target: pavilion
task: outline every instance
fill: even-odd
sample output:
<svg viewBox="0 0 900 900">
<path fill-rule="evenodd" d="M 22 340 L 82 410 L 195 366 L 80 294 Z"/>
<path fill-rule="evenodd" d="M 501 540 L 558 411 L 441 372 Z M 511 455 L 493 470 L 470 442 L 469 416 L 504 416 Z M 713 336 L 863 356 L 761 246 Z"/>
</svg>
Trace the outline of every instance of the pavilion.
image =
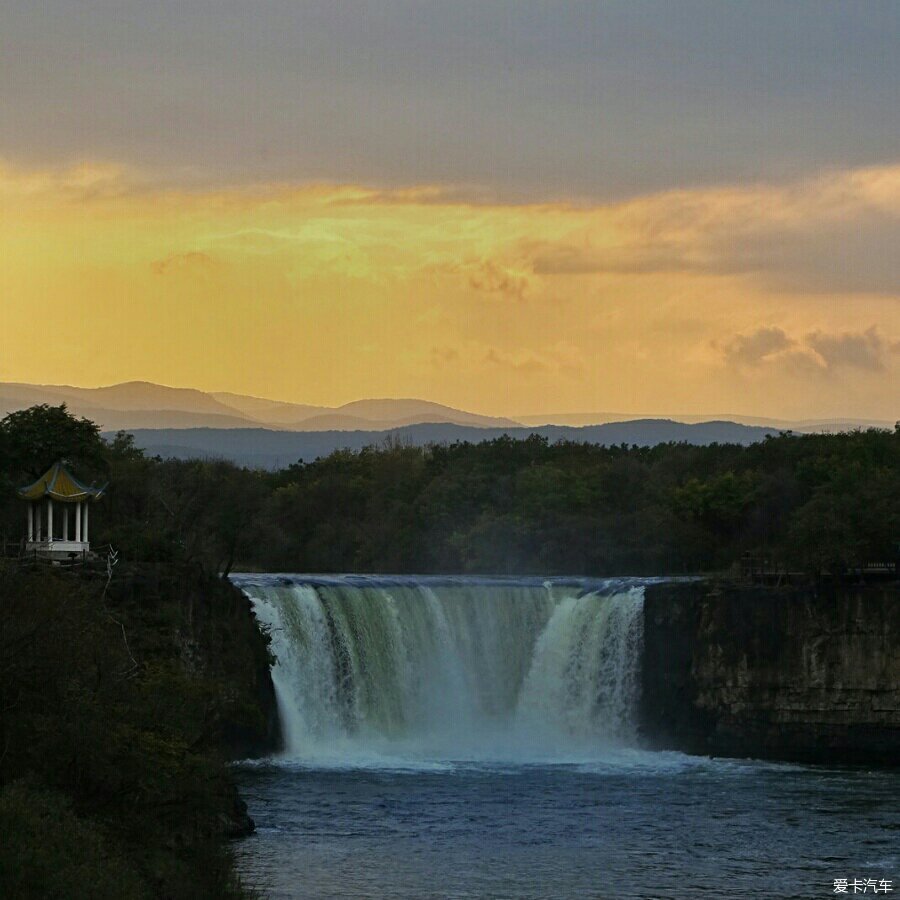
<svg viewBox="0 0 900 900">
<path fill-rule="evenodd" d="M 58 460 L 43 476 L 33 483 L 18 490 L 18 496 L 27 503 L 27 516 L 26 553 L 50 560 L 59 561 L 86 556 L 90 549 L 89 538 L 89 510 L 91 502 L 98 500 L 104 493 L 106 486 L 99 488 L 85 485 L 69 472 L 62 462 Z"/>
</svg>

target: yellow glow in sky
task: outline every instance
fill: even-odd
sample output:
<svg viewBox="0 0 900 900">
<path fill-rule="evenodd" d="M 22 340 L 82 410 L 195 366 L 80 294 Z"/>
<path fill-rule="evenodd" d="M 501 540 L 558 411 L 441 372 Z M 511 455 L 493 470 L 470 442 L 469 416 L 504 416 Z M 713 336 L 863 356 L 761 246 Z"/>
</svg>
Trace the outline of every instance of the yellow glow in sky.
<svg viewBox="0 0 900 900">
<path fill-rule="evenodd" d="M 589 411 L 669 413 L 736 413 L 808 418 L 841 414 L 889 419 L 900 417 L 900 293 L 895 252 L 900 231 L 900 165 L 820 173 L 800 182 L 667 192 L 604 205 L 492 203 L 428 186 L 386 191 L 354 185 L 264 185 L 189 193 L 161 187 L 119 167 L 95 164 L 60 170 L 32 171 L 0 166 L 0 380 L 92 386 L 136 379 L 330 406 L 363 397 L 421 397 L 489 414 Z"/>
</svg>

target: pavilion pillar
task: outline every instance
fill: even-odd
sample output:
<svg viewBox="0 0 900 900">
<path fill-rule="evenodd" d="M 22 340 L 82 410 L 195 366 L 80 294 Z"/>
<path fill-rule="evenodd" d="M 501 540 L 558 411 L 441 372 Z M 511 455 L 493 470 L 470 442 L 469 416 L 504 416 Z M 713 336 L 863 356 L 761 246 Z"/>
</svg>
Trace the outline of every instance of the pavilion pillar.
<svg viewBox="0 0 900 900">
<path fill-rule="evenodd" d="M 75 538 L 76 542 L 82 542 L 82 525 L 81 508 L 82 504 L 79 500 L 75 506 Z"/>
<path fill-rule="evenodd" d="M 89 543 L 89 510 L 90 506 L 89 502 L 84 502 L 84 535 L 83 539 L 85 543 Z"/>
<path fill-rule="evenodd" d="M 27 517 L 27 539 L 30 543 L 34 541 L 34 504 L 30 501 L 28 502 Z"/>
<path fill-rule="evenodd" d="M 42 524 L 42 505 L 40 501 L 35 504 L 35 511 L 36 527 L 34 539 L 37 543 L 41 540 Z"/>
<path fill-rule="evenodd" d="M 69 540 L 69 533 L 70 507 L 67 503 L 63 508 L 63 523 L 62 538 L 65 542 Z"/>
<path fill-rule="evenodd" d="M 54 527 L 53 516 L 53 503 L 52 498 L 48 497 L 47 504 L 48 510 L 47 533 L 48 542 L 53 540 Z"/>
</svg>

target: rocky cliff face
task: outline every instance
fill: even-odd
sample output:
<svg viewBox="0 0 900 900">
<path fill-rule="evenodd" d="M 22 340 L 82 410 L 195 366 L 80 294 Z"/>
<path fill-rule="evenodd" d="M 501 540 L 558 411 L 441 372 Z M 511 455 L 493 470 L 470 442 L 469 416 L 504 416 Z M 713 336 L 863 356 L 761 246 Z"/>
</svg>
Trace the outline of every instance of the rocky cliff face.
<svg viewBox="0 0 900 900">
<path fill-rule="evenodd" d="M 900 589 L 897 585 L 843 586 L 776 589 L 707 582 L 655 585 L 646 589 L 645 602 L 642 729 L 651 746 L 705 754 L 814 762 L 896 764 L 900 761 Z"/>
</svg>

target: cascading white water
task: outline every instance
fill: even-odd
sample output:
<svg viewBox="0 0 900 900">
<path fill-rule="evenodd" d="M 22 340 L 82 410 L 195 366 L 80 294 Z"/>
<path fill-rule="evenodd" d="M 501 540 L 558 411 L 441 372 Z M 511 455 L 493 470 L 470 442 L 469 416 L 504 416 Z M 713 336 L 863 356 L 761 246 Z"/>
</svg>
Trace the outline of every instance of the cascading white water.
<svg viewBox="0 0 900 900">
<path fill-rule="evenodd" d="M 581 755 L 586 748 L 633 742 L 642 633 L 643 586 L 636 582 L 574 582 L 500 579 L 426 578 L 236 576 L 235 581 L 251 597 L 259 621 L 270 630 L 275 661 L 272 672 L 285 740 L 285 756 L 302 760 L 357 761 L 364 756 L 444 759 L 557 759 Z"/>
</svg>

